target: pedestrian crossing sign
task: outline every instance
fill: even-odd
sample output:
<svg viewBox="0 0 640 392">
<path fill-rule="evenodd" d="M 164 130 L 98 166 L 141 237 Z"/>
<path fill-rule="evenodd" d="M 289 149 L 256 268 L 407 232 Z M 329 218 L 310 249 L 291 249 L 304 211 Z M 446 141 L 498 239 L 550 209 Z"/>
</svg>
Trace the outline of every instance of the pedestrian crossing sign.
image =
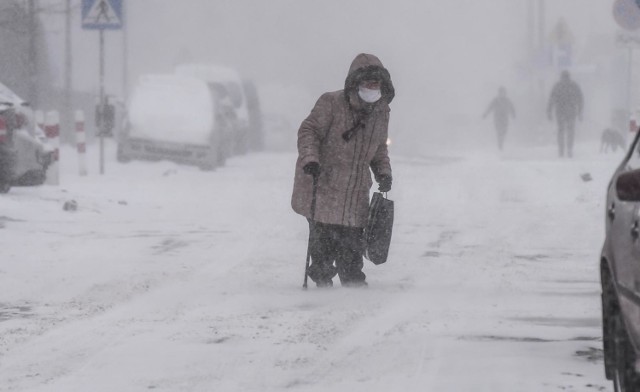
<svg viewBox="0 0 640 392">
<path fill-rule="evenodd" d="M 123 24 L 122 11 L 122 2 L 125 0 L 82 0 L 82 29 L 99 30 L 103 29 L 116 30 L 121 29 Z"/>
</svg>

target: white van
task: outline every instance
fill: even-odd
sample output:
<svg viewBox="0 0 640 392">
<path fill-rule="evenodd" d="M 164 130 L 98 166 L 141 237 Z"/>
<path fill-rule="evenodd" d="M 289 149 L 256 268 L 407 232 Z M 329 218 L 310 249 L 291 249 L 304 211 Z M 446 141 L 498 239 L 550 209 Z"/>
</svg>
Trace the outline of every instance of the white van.
<svg viewBox="0 0 640 392">
<path fill-rule="evenodd" d="M 151 74 L 140 77 L 132 93 L 128 106 L 126 123 L 123 131 L 118 137 L 118 161 L 124 162 L 134 159 L 157 160 L 165 159 L 181 163 L 196 165 L 205 170 L 211 170 L 222 164 L 229 154 L 225 134 L 229 125 L 216 114 L 218 110 L 207 85 L 201 80 L 185 76 L 169 74 Z"/>
<path fill-rule="evenodd" d="M 176 66 L 175 73 L 178 75 L 188 76 L 197 78 L 206 82 L 214 98 L 222 108 L 223 115 L 232 123 L 234 152 L 238 154 L 246 153 L 249 148 L 248 136 L 250 119 L 249 114 L 248 103 L 242 79 L 238 71 L 232 68 L 219 65 L 207 64 L 184 64 Z"/>
</svg>

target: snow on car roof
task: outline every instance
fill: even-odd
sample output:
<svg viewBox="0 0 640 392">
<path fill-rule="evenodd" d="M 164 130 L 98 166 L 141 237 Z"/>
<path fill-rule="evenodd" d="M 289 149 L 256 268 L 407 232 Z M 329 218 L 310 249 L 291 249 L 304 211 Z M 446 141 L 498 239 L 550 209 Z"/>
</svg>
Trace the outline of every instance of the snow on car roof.
<svg viewBox="0 0 640 392">
<path fill-rule="evenodd" d="M 22 99 L 10 89 L 6 86 L 4 84 L 0 83 L 0 101 L 3 102 L 10 102 L 14 104 L 15 105 L 19 105 L 26 101 Z"/>
</svg>

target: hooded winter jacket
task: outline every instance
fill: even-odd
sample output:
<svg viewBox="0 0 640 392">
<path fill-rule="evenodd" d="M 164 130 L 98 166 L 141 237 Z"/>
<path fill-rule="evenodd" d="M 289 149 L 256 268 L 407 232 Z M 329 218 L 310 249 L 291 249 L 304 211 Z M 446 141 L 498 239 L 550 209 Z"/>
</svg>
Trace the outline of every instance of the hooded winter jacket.
<svg viewBox="0 0 640 392">
<path fill-rule="evenodd" d="M 368 215 L 369 193 L 372 185 L 371 170 L 378 181 L 382 176 L 392 176 L 387 147 L 389 112 L 389 105 L 395 94 L 389 73 L 377 57 L 369 54 L 360 54 L 352 61 L 343 90 L 325 93 L 320 97 L 309 115 L 302 123 L 298 131 L 298 158 L 296 163 L 292 201 L 292 208 L 297 213 L 322 223 L 354 227 L 366 227 Z M 380 79 L 382 96 L 375 104 L 367 104 L 358 97 L 358 86 L 361 80 Z M 312 217 L 311 209 L 313 190 L 313 176 L 304 173 L 303 168 L 308 162 L 318 162 L 320 166 L 316 199 L 315 216 Z"/>
</svg>

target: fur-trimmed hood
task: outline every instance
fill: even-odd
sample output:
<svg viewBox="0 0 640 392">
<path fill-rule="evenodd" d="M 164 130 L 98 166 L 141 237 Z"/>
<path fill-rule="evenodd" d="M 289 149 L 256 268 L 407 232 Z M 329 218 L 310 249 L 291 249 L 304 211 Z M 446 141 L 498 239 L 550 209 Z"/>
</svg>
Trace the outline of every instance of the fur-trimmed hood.
<svg viewBox="0 0 640 392">
<path fill-rule="evenodd" d="M 344 90 L 347 97 L 357 94 L 358 85 L 362 80 L 373 79 L 378 79 L 382 80 L 381 87 L 382 98 L 388 103 L 392 101 L 395 95 L 395 90 L 391 80 L 390 74 L 377 57 L 371 54 L 362 53 L 357 55 L 351 64 L 345 83 Z"/>
</svg>

